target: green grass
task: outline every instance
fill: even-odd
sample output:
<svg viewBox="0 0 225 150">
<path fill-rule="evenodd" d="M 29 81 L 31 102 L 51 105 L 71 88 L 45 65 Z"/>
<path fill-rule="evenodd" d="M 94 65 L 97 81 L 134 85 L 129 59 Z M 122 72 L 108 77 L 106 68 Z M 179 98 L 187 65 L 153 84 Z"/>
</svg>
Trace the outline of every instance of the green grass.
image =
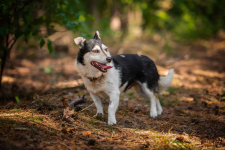
<svg viewBox="0 0 225 150">
<path fill-rule="evenodd" d="M 51 135 L 55 136 L 56 134 L 56 133 L 48 131 L 45 133 Z"/>
<path fill-rule="evenodd" d="M 13 109 L 10 111 L 15 112 L 20 112 L 22 110 L 20 109 Z"/>
<path fill-rule="evenodd" d="M 100 123 L 94 120 L 90 120 L 90 123 L 93 125 L 99 125 Z"/>
<path fill-rule="evenodd" d="M 181 89 L 174 87 L 169 87 L 167 90 L 170 94 L 174 94 Z"/>
<path fill-rule="evenodd" d="M 127 96 L 131 97 L 135 97 L 135 93 L 134 92 L 130 92 L 126 94 Z"/>
<path fill-rule="evenodd" d="M 32 118 L 33 117 L 28 116 L 27 118 L 26 116 L 26 119 L 33 120 L 38 122 L 42 122 L 43 121 L 43 117 L 41 117 L 37 116 Z"/>
<path fill-rule="evenodd" d="M 146 103 L 150 103 L 150 100 L 148 99 L 145 100 Z"/>
</svg>

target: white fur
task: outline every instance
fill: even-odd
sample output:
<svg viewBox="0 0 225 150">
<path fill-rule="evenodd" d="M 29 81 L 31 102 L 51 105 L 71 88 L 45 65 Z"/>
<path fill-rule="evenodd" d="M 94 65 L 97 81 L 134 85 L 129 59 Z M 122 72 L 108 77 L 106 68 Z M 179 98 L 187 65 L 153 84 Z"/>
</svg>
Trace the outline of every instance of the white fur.
<svg viewBox="0 0 225 150">
<path fill-rule="evenodd" d="M 138 53 L 137 55 L 141 57 L 140 53 L 139 55 Z"/>
<path fill-rule="evenodd" d="M 103 51 L 104 50 L 108 48 L 106 45 L 102 44 Z"/>
<path fill-rule="evenodd" d="M 110 103 L 108 109 L 108 124 L 110 125 L 115 124 L 117 123 L 116 118 L 116 113 L 119 103 L 120 91 L 123 91 L 125 87 L 126 87 L 128 83 L 125 83 L 122 88 L 118 87 L 121 85 L 120 71 L 114 67 L 112 62 L 108 63 L 106 60 L 106 58 L 111 56 L 109 52 L 108 51 L 104 53 L 101 50 L 99 46 L 95 45 L 97 46 L 94 46 L 93 50 L 100 50 L 98 53 L 90 52 L 86 53 L 84 56 L 84 61 L 85 65 L 80 64 L 76 60 L 75 65 L 77 70 L 81 77 L 83 81 L 85 86 L 89 92 L 94 102 L 97 109 L 97 113 L 104 114 L 102 105 L 100 97 L 109 97 L 110 99 Z M 154 118 L 161 114 L 163 110 L 157 97 L 155 96 L 153 91 L 152 91 L 148 88 L 146 83 L 140 83 L 134 87 L 137 92 L 142 96 L 151 100 L 150 116 Z M 166 77 L 164 77 L 160 76 L 159 84 L 161 89 L 164 87 L 168 87 L 172 80 L 173 74 L 173 69 L 171 69 Z M 96 68 L 94 67 L 90 64 L 93 60 L 94 61 L 105 64 L 109 66 L 113 66 L 113 68 L 109 69 L 108 69 L 106 73 L 103 73 Z M 101 80 L 91 81 L 88 79 L 93 77 L 97 78 L 101 77 Z M 103 51 L 107 48 L 103 43 L 102 45 Z M 82 39 L 77 39 L 78 44 L 84 40 Z M 125 57 L 124 55 L 120 55 L 121 57 Z"/>
<path fill-rule="evenodd" d="M 152 92 L 149 88 L 148 90 L 147 85 L 145 82 L 143 85 L 142 83 L 142 88 L 147 97 L 150 99 L 151 104 L 150 113 L 150 117 L 154 118 L 157 117 L 158 113 L 157 115 L 157 105 L 156 107 L 157 103 L 156 104 L 157 99 L 154 94 L 154 92 Z"/>
<path fill-rule="evenodd" d="M 109 125 L 116 124 L 116 113 L 119 103 L 120 90 L 122 92 L 127 85 L 129 83 L 125 83 L 120 89 L 119 87 L 121 83 L 120 75 L 120 71 L 116 69 L 115 68 L 112 62 L 107 65 L 113 66 L 113 68 L 109 69 L 108 69 L 106 73 L 104 73 L 104 77 L 99 81 L 92 82 L 85 76 L 92 77 L 99 77 L 103 74 L 94 67 L 88 64 L 91 64 L 85 62 L 90 60 L 90 57 L 87 61 L 88 53 L 87 56 L 84 57 L 85 63 L 87 65 L 83 66 L 82 64 L 75 63 L 77 70 L 81 76 L 83 80 L 85 86 L 90 93 L 91 96 L 94 102 L 97 109 L 97 113 L 96 115 L 99 113 L 104 114 L 102 105 L 100 97 L 104 98 L 109 97 L 110 99 L 110 103 L 108 109 L 108 123 Z M 152 91 L 148 88 L 146 83 L 141 84 L 140 82 L 139 85 L 134 86 L 135 90 L 142 96 L 146 98 L 150 99 L 151 104 L 150 111 L 150 117 L 154 118 L 162 114 L 163 110 L 160 103 L 159 99 L 155 96 L 153 91 Z M 166 77 L 160 77 L 160 78 L 159 82 L 160 86 L 168 86 L 172 80 L 171 78 L 173 75 L 173 69 L 171 69 Z"/>
<path fill-rule="evenodd" d="M 162 107 L 158 98 L 156 96 L 156 100 L 157 112 L 158 115 L 161 115 L 163 111 Z"/>
<path fill-rule="evenodd" d="M 87 40 L 82 37 L 78 37 L 74 39 L 74 41 L 79 47 L 80 48 L 84 46 L 84 42 Z"/>
<path fill-rule="evenodd" d="M 101 39 L 100 36 L 100 35 L 99 31 L 96 31 L 96 33 L 99 39 Z"/>
<path fill-rule="evenodd" d="M 101 72 L 96 68 L 91 65 L 91 62 L 94 61 L 104 64 L 111 65 L 113 64 L 107 64 L 108 62 L 106 60 L 107 57 L 111 57 L 110 53 L 109 52 L 105 52 L 105 54 L 103 53 L 98 45 L 95 45 L 93 49 L 91 50 L 99 50 L 99 53 L 95 53 L 91 52 L 85 54 L 84 56 L 84 60 L 85 66 L 81 65 L 83 64 L 78 64 L 76 60 L 75 65 L 78 72 L 82 78 L 82 80 L 84 76 L 87 77 L 95 77 L 97 78 L 101 76 L 102 74 L 102 72 Z M 89 81 L 88 78 L 87 80 Z"/>
<path fill-rule="evenodd" d="M 150 99 L 151 106 L 150 111 L 150 116 L 154 118 L 157 117 L 157 116 L 162 114 L 163 110 L 160 103 L 159 99 L 154 95 L 154 91 L 153 93 L 149 88 L 148 90 L 147 85 L 148 84 L 144 83 L 143 84 L 139 82 L 138 81 L 139 85 L 134 86 L 135 91 L 140 95 L 145 98 Z"/>
<path fill-rule="evenodd" d="M 97 45 L 96 44 L 92 50 L 101 50 L 101 48 Z"/>
<path fill-rule="evenodd" d="M 168 88 L 171 83 L 173 79 L 173 77 L 174 69 L 170 69 L 166 77 L 160 76 L 159 82 L 160 90 L 161 91 L 166 90 L 167 86 Z"/>
<path fill-rule="evenodd" d="M 90 93 L 91 97 L 95 103 L 96 109 L 97 107 L 97 111 L 96 115 L 99 113 L 103 115 L 104 115 L 103 109 L 100 97 L 94 94 Z"/>
<path fill-rule="evenodd" d="M 120 93 L 119 89 L 120 81 L 120 75 L 119 70 L 116 70 L 115 67 L 112 68 L 107 71 L 107 73 L 104 73 L 104 78 L 103 76 L 102 80 L 93 82 L 91 81 L 87 78 L 84 76 L 94 77 L 98 77 L 102 75 L 102 72 L 99 71 L 92 66 L 87 64 L 88 65 L 83 66 L 82 64 L 78 64 L 76 60 L 75 65 L 76 67 L 83 80 L 85 86 L 90 93 L 92 98 L 95 103 L 97 109 L 97 113 L 99 113 L 103 114 L 103 110 L 100 98 L 98 97 L 104 97 L 109 96 L 110 98 L 110 103 L 108 111 L 108 124 L 116 124 L 116 119 L 115 115 L 119 102 L 119 97 Z M 111 63 L 107 65 L 113 66 L 113 64 Z"/>
</svg>

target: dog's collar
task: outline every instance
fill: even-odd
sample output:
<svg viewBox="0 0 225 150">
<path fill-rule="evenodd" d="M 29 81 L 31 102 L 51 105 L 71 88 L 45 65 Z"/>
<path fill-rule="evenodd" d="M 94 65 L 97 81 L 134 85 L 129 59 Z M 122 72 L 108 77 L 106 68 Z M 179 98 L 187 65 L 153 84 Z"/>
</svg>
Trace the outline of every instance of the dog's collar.
<svg viewBox="0 0 225 150">
<path fill-rule="evenodd" d="M 97 77 L 90 77 L 84 76 L 87 78 L 92 82 L 99 81 L 104 77 L 103 73 L 101 76 Z"/>
</svg>

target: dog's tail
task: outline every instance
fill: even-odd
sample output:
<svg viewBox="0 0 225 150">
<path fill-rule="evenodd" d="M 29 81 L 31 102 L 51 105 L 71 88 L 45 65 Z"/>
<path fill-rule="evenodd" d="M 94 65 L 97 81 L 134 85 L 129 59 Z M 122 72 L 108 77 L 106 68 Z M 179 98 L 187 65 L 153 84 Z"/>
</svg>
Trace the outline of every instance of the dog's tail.
<svg viewBox="0 0 225 150">
<path fill-rule="evenodd" d="M 167 75 L 168 76 L 163 77 L 165 76 L 160 76 L 159 80 L 158 84 L 159 82 L 159 87 L 160 91 L 163 91 L 167 89 L 171 83 L 173 79 L 174 69 L 170 69 Z"/>
</svg>

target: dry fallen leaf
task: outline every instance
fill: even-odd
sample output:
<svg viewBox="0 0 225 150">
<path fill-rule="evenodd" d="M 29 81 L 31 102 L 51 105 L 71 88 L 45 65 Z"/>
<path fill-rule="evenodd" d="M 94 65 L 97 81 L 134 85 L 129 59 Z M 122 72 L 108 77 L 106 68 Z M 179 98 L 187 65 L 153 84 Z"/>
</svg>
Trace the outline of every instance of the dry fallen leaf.
<svg viewBox="0 0 225 150">
<path fill-rule="evenodd" d="M 182 136 L 180 136 L 176 138 L 176 141 L 182 142 L 183 144 L 184 140 L 184 137 Z"/>
<path fill-rule="evenodd" d="M 67 134 L 68 133 L 67 128 L 63 127 L 65 128 L 62 128 L 61 132 L 62 130 L 62 133 Z"/>
<path fill-rule="evenodd" d="M 90 131 L 84 131 L 82 134 L 85 136 L 91 135 L 93 133 Z"/>
</svg>

